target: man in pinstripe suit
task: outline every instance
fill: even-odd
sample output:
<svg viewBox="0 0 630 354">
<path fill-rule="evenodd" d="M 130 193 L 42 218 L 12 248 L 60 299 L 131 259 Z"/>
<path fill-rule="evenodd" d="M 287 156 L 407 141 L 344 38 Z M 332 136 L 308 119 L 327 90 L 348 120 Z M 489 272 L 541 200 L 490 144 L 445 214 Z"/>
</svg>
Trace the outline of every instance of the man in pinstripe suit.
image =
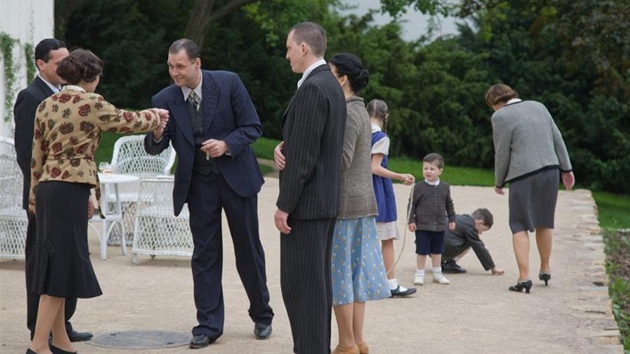
<svg viewBox="0 0 630 354">
<path fill-rule="evenodd" d="M 290 62 L 293 72 L 304 74 L 298 83 L 298 88 L 283 117 L 283 141 L 275 151 L 276 163 L 280 169 L 280 189 L 275 216 L 275 225 L 281 233 L 281 288 L 291 327 L 295 354 L 322 354 L 330 352 L 330 335 L 332 300 L 330 265 L 332 232 L 338 211 L 340 172 L 343 139 L 346 117 L 346 106 L 343 91 L 323 58 L 326 47 L 326 36 L 323 27 L 311 22 L 296 24 L 290 31 L 286 42 L 287 50 L 286 59 Z"/>
<path fill-rule="evenodd" d="M 207 346 L 222 335 L 224 323 L 224 305 L 221 281 L 223 257 L 221 223 L 221 212 L 225 211 L 234 245 L 237 269 L 250 301 L 249 315 L 255 324 L 254 332 L 257 339 L 267 339 L 271 334 L 272 310 L 269 304 L 269 294 L 266 282 L 264 250 L 260 241 L 257 208 L 257 195 L 264 181 L 250 144 L 262 135 L 262 128 L 255 108 L 243 84 L 237 74 L 231 72 L 202 70 L 199 49 L 195 43 L 187 39 L 181 39 L 174 42 L 169 49 L 168 60 L 169 74 L 175 83 L 153 96 L 153 106 L 169 110 L 170 118 L 166 126 L 160 127 L 145 137 L 145 148 L 148 153 L 158 154 L 172 143 L 178 157 L 173 195 L 175 216 L 180 213 L 184 203 L 188 203 L 194 247 L 191 265 L 193 274 L 194 294 L 198 324 L 192 330 L 193 337 L 189 347 L 195 349 Z"/>
</svg>

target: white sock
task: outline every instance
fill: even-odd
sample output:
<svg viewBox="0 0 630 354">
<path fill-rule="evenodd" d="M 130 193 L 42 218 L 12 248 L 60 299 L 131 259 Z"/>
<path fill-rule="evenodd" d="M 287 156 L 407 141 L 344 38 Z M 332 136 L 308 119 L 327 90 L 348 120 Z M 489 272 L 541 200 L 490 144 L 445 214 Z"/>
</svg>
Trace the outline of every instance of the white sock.
<svg viewBox="0 0 630 354">
<path fill-rule="evenodd" d="M 417 269 L 415 273 L 416 275 L 424 277 L 425 275 L 425 270 L 423 269 Z"/>
<path fill-rule="evenodd" d="M 399 284 L 398 285 L 397 279 L 393 278 L 395 279 L 387 279 L 390 290 L 394 290 L 398 288 Z M 402 287 L 401 288 L 402 290 Z"/>
<path fill-rule="evenodd" d="M 435 267 L 431 269 L 433 270 L 431 271 L 435 274 L 439 274 L 437 273 L 441 274 L 442 272 L 442 271 L 441 267 Z"/>
</svg>

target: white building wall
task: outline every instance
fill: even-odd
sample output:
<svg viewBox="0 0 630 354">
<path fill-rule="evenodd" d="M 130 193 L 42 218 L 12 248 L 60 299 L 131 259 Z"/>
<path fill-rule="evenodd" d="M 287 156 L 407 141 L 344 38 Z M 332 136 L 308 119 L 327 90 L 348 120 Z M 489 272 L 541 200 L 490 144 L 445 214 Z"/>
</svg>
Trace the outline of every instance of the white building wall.
<svg viewBox="0 0 630 354">
<path fill-rule="evenodd" d="M 54 0 L 0 0 L 0 31 L 19 41 L 13 48 L 13 56 L 17 79 L 13 87 L 9 88 L 5 80 L 4 59 L 0 54 L 0 136 L 13 137 L 13 124 L 12 107 L 17 93 L 28 85 L 26 74 L 25 44 L 29 43 L 34 47 L 41 39 L 54 37 Z M 5 108 L 5 100 L 10 89 L 13 93 L 13 101 L 8 113 Z M 7 113 L 12 117 L 6 122 Z"/>
</svg>

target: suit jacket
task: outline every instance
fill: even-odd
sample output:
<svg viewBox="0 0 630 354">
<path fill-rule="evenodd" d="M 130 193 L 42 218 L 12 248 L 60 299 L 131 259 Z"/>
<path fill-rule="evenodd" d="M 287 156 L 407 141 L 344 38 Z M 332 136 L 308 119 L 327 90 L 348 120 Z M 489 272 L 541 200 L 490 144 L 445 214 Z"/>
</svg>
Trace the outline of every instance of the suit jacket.
<svg viewBox="0 0 630 354">
<path fill-rule="evenodd" d="M 48 85 L 38 76 L 37 76 L 28 87 L 19 92 L 14 107 L 14 113 L 15 131 L 14 136 L 17 158 L 17 162 L 23 174 L 23 208 L 28 210 L 30 183 L 31 176 L 30 171 L 32 151 L 34 124 L 36 111 L 39 104 L 54 93 Z"/>
<path fill-rule="evenodd" d="M 545 168 L 555 167 L 567 172 L 572 170 L 568 152 L 560 132 L 545 106 L 538 101 L 520 101 L 506 105 L 495 112 L 492 116 L 493 137 L 495 149 L 495 183 L 497 187 L 502 187 L 507 183 L 539 171 Z"/>
<path fill-rule="evenodd" d="M 338 215 L 341 160 L 343 140 L 347 112 L 344 94 L 337 80 L 332 73 L 328 64 L 315 67 L 296 92 L 283 117 L 283 136 L 284 144 L 283 153 L 286 159 L 285 169 L 280 173 L 280 190 L 276 207 L 290 214 L 290 218 L 305 220 L 312 219 L 333 218 Z"/>
<path fill-rule="evenodd" d="M 493 269 L 495 265 L 491 256 L 483 241 L 480 239 L 479 234 L 475 226 L 475 221 L 471 215 L 456 215 L 456 228 L 452 231 L 448 229 L 445 231 L 443 259 L 452 259 L 468 248 L 472 248 L 485 270 Z"/>
<path fill-rule="evenodd" d="M 202 100 L 200 109 L 203 122 L 205 138 L 222 140 L 228 145 L 230 155 L 224 155 L 213 160 L 218 173 L 222 174 L 229 186 L 241 197 L 251 197 L 259 192 L 264 181 L 254 153 L 249 145 L 262 135 L 262 126 L 251 99 L 238 75 L 232 72 L 202 70 Z M 155 143 L 152 132 L 145 136 L 145 150 L 150 154 L 158 154 L 169 146 L 169 141 L 173 145 L 178 157 L 173 193 L 174 211 L 175 215 L 179 215 L 188 196 L 193 170 L 195 150 L 192 121 L 188 104 L 184 99 L 181 88 L 174 84 L 162 90 L 152 98 L 152 103 L 155 107 L 167 109 L 171 115 L 160 143 Z"/>
</svg>

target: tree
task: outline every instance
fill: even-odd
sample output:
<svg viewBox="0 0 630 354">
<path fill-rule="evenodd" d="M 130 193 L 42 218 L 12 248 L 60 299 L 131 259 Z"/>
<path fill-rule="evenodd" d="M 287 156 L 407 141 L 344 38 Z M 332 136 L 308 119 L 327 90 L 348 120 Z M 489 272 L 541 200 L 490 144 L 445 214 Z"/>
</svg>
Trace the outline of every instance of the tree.
<svg viewBox="0 0 630 354">
<path fill-rule="evenodd" d="M 194 0 L 193 5 L 190 11 L 190 15 L 184 33 L 183 37 L 191 39 L 198 45 L 200 49 L 203 48 L 206 34 L 210 24 L 238 10 L 246 5 L 260 1 L 258 0 L 230 0 L 226 2 L 211 0 Z"/>
</svg>

